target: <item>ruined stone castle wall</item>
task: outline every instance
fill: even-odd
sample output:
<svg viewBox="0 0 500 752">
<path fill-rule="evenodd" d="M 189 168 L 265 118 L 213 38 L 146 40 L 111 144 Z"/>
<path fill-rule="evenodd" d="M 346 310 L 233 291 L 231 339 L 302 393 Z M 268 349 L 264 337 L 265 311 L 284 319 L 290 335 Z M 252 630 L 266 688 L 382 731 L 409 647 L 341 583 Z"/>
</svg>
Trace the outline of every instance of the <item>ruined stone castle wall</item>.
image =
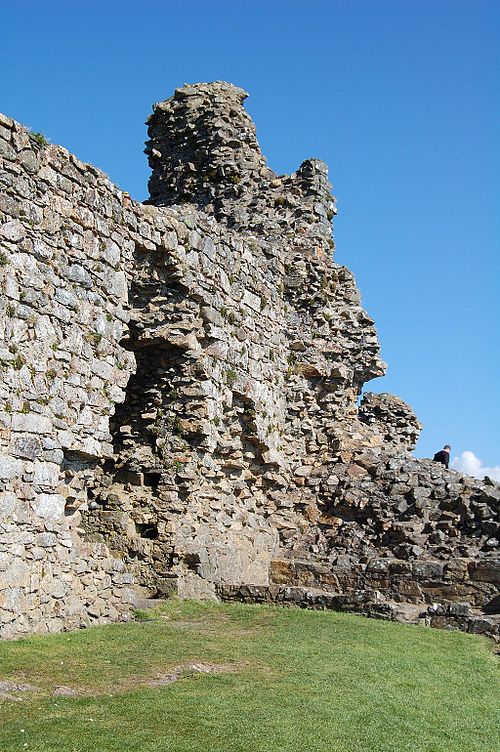
<svg viewBox="0 0 500 752">
<path fill-rule="evenodd" d="M 361 394 L 365 382 L 384 374 L 374 322 L 363 309 L 352 273 L 333 261 L 332 217 L 337 213 L 324 163 L 308 159 L 291 175 L 278 175 L 268 167 L 242 103 L 247 94 L 228 83 L 183 86 L 171 99 L 156 105 L 148 122 L 147 152 L 152 169 L 149 203 L 140 205 L 112 184 L 102 173 L 3 116 L 0 122 L 0 273 L 3 295 L 0 305 L 0 634 L 8 637 L 127 617 L 136 594 L 155 599 L 176 590 L 181 596 L 238 598 L 350 609 L 388 618 L 404 618 L 494 634 L 498 629 L 498 486 L 473 480 L 410 456 L 421 426 L 410 407 L 392 395 Z"/>
<path fill-rule="evenodd" d="M 132 575 L 153 592 L 168 586 L 174 561 L 188 562 L 180 588 L 208 590 L 213 580 L 267 582 L 271 554 L 277 549 L 277 534 L 257 507 L 265 503 L 264 492 L 256 502 L 247 488 L 263 484 L 260 467 L 267 461 L 284 462 L 280 427 L 284 421 L 283 364 L 287 362 L 284 317 L 278 291 L 284 264 L 273 255 L 261 253 L 257 243 L 222 230 L 203 214 L 141 206 L 113 186 L 105 176 L 58 147 L 38 143 L 24 128 L 4 117 L 2 136 L 2 275 L 5 293 L 2 315 L 2 524 L 3 635 L 57 628 L 125 615 L 130 603 Z M 243 477 L 251 465 L 259 467 L 258 477 Z M 109 544 L 120 559 L 110 557 Z"/>
<path fill-rule="evenodd" d="M 89 544 L 80 537 L 81 510 L 88 502 L 86 487 L 91 487 L 99 461 L 113 453 L 108 420 L 135 366 L 133 358 L 120 344 L 128 322 L 125 262 L 135 246 L 126 231 L 115 232 L 124 215 L 123 196 L 103 175 L 60 148 L 47 145 L 5 116 L 0 122 L 1 193 L 0 198 L 0 276 L 2 288 L 0 324 L 0 442 L 0 633 L 5 637 L 36 631 L 50 631 L 128 616 L 131 601 L 130 580 L 123 562 L 112 557 L 104 544 Z"/>
</svg>

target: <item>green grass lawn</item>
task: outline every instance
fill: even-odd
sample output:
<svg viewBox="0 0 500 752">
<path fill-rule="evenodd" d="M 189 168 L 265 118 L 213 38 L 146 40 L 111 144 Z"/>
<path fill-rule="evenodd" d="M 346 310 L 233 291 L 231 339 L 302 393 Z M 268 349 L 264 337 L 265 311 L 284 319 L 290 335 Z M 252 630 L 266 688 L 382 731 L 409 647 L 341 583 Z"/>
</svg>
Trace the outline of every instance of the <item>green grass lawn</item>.
<svg viewBox="0 0 500 752">
<path fill-rule="evenodd" d="M 173 601 L 150 621 L 111 626 L 0 644 L 0 679 L 35 685 L 40 691 L 20 693 L 21 701 L 0 700 L 0 752 L 407 752 L 498 752 L 500 748 L 500 697 L 496 663 L 490 643 L 479 637 L 369 620 L 355 615 L 242 605 L 217 605 Z M 179 679 L 163 686 L 150 686 L 151 681 L 171 674 L 176 670 Z M 54 688 L 63 685 L 77 691 L 76 697 L 54 697 Z M 194 663 L 215 667 L 219 673 L 203 674 L 189 666 Z"/>
</svg>

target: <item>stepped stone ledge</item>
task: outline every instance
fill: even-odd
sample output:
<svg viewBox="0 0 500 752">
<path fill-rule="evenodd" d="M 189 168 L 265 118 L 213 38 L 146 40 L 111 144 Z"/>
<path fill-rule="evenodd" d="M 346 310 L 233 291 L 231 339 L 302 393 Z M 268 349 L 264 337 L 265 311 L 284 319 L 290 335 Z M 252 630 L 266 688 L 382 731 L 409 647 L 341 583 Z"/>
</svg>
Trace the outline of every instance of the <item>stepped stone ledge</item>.
<svg viewBox="0 0 500 752">
<path fill-rule="evenodd" d="M 0 117 L 0 636 L 7 639 L 130 618 L 135 601 L 152 604 L 176 591 L 181 597 L 233 599 L 355 611 L 369 615 L 498 636 L 500 561 L 498 554 L 499 485 L 487 479 L 480 481 L 410 455 L 422 427 L 408 404 L 390 394 L 361 393 L 366 382 L 384 374 L 374 322 L 363 309 L 352 273 L 335 262 L 331 223 L 336 211 L 325 164 L 308 158 L 292 175 L 278 175 L 268 167 L 243 104 L 247 92 L 225 82 L 184 85 L 169 100 L 156 104 L 148 121 L 149 200 L 142 205 L 117 188 L 103 173 L 5 116 Z"/>
</svg>

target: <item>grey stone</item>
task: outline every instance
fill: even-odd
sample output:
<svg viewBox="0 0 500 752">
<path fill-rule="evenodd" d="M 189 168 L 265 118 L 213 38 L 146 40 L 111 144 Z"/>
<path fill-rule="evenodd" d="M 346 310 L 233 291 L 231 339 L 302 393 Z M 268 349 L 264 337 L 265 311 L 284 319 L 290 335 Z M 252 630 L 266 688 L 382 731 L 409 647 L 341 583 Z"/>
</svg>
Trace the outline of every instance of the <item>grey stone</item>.
<svg viewBox="0 0 500 752">
<path fill-rule="evenodd" d="M 18 432 L 25 432 L 39 434 L 50 433 L 52 429 L 52 422 L 48 417 L 32 413 L 22 414 L 17 412 L 12 419 L 12 430 Z"/>
<path fill-rule="evenodd" d="M 11 220 L 0 226 L 0 235 L 6 239 L 15 242 L 20 241 L 25 235 L 26 230 L 22 223 L 18 220 Z"/>
<path fill-rule="evenodd" d="M 14 456 L 33 460 L 41 456 L 42 446 L 40 439 L 36 436 L 30 435 L 23 435 L 21 434 L 14 437 L 11 443 L 11 451 Z"/>
<path fill-rule="evenodd" d="M 0 455 L 0 478 L 6 480 L 21 477 L 24 471 L 24 464 L 21 460 L 9 457 L 10 456 Z"/>
<path fill-rule="evenodd" d="M 102 173 L 55 146 L 38 150 L 26 130 L 6 117 L 0 120 L 6 192 L 0 207 L 8 219 L 0 228 L 6 250 L 6 310 L 0 354 L 3 364 L 1 430 L 5 459 L 0 460 L 1 571 L 18 573 L 21 584 L 9 580 L 0 612 L 0 632 L 5 638 L 128 617 L 136 585 L 147 594 L 176 591 L 182 596 L 237 598 L 323 608 L 348 609 L 385 619 L 428 620 L 435 624 L 495 635 L 495 620 L 479 618 L 476 608 L 494 608 L 498 575 L 492 553 L 499 536 L 496 515 L 500 489 L 492 480 L 481 483 L 410 455 L 421 427 L 411 408 L 394 395 L 368 393 L 357 403 L 363 383 L 384 374 L 374 322 L 361 306 L 353 274 L 333 261 L 330 219 L 336 212 L 325 164 L 307 159 L 292 176 L 274 174 L 260 151 L 252 121 L 242 106 L 246 93 L 228 83 L 182 86 L 170 100 L 157 104 L 149 120 L 147 151 L 151 166 L 150 203 L 142 206 L 118 189 Z M 439 609 L 425 612 L 431 599 L 439 600 Z"/>
<path fill-rule="evenodd" d="M 4 138 L 0 138 L 0 156 L 8 160 L 14 160 L 16 157 L 16 153 L 11 144 L 7 142 Z"/>
<path fill-rule="evenodd" d="M 23 150 L 19 152 L 18 157 L 20 163 L 28 173 L 33 173 L 37 172 L 39 166 L 37 158 L 33 151 L 29 150 Z"/>
</svg>

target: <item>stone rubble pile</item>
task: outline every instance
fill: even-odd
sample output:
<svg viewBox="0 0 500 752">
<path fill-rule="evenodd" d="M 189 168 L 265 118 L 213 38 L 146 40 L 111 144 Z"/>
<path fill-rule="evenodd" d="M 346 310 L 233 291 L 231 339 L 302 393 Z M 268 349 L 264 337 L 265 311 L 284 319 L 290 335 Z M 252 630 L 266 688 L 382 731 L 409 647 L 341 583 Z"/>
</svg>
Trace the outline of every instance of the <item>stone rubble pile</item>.
<svg viewBox="0 0 500 752">
<path fill-rule="evenodd" d="M 306 607 L 347 609 L 378 616 L 498 635 L 498 543 L 499 485 L 469 478 L 411 455 L 421 427 L 412 410 L 399 397 L 361 392 L 366 381 L 384 374 L 374 322 L 363 309 L 352 273 L 334 262 L 331 221 L 336 211 L 324 163 L 307 159 L 292 176 L 278 175 L 267 167 L 243 102 L 247 93 L 225 82 L 184 86 L 155 107 L 148 123 L 147 152 L 152 170 L 149 202 L 142 206 L 115 187 L 102 173 L 2 116 L 0 123 L 0 274 L 3 292 L 0 316 L 0 635 L 10 637 L 127 617 L 135 595 L 157 599 L 176 590 L 181 596 L 295 603 Z"/>
<path fill-rule="evenodd" d="M 377 425 L 379 432 L 383 432 L 383 441 L 397 449 L 398 445 L 402 451 L 415 449 L 422 426 L 410 407 L 402 400 L 393 395 L 384 393 L 380 394 L 365 392 L 361 401 L 359 412 L 359 419 L 368 425 Z"/>
</svg>

